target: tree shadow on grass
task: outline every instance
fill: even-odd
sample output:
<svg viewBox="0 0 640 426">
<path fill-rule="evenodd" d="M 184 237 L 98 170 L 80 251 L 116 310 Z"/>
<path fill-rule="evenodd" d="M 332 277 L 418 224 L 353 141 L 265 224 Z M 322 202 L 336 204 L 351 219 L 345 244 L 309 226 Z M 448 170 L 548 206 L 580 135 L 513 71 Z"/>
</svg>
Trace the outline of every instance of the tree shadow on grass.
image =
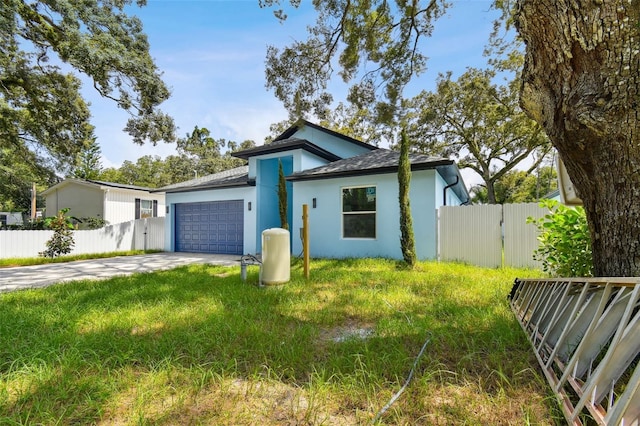
<svg viewBox="0 0 640 426">
<path fill-rule="evenodd" d="M 369 264 L 354 260 L 345 264 L 335 261 L 329 280 L 305 282 L 295 270 L 290 284 L 276 287 L 260 288 L 241 282 L 238 271 L 224 268 L 196 265 L 163 272 L 115 278 L 107 281 L 64 284 L 43 289 L 2 295 L 0 301 L 0 372 L 4 377 L 6 389 L 0 393 L 0 416 L 17 423 L 32 422 L 86 423 L 99 421 L 110 407 L 135 387 L 140 376 L 160 370 L 191 378 L 190 371 L 209 371 L 218 376 L 248 378 L 265 376 L 298 387 L 307 387 L 312 377 L 341 386 L 360 388 L 359 409 L 370 410 L 368 398 L 377 393 L 388 395 L 400 386 L 428 333 L 432 340 L 417 375 L 432 374 L 431 369 L 450 370 L 472 382 L 481 382 L 488 392 L 505 386 L 498 381 L 513 377 L 514 387 L 525 381 L 523 362 L 504 364 L 503 355 L 529 360 L 525 339 L 508 331 L 517 323 L 511 318 L 485 312 L 495 308 L 455 300 L 421 305 L 421 300 L 396 310 L 383 304 L 384 291 L 391 286 Z M 325 303 L 316 303 L 332 286 L 339 287 Z M 358 291 L 369 285 L 374 303 Z M 314 311 L 304 311 L 305 305 L 314 305 Z M 347 332 L 365 330 L 365 334 Z M 250 274 L 248 282 L 257 278 Z"/>
</svg>

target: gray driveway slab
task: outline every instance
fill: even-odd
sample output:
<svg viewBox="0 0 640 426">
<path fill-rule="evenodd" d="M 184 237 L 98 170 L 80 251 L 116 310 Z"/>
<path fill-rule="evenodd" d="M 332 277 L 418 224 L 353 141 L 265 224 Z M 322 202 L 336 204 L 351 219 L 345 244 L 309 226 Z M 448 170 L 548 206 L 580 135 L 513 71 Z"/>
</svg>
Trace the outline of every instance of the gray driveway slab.
<svg viewBox="0 0 640 426">
<path fill-rule="evenodd" d="M 230 266 L 240 265 L 240 255 L 216 255 L 192 253 L 180 253 L 166 252 L 134 256 L 125 256 L 109 258 L 30 266 L 6 268 L 0 268 L 0 293 L 10 291 L 31 288 L 38 288 L 57 283 L 87 279 L 107 279 L 115 276 L 130 275 L 136 273 L 150 272 L 171 269 L 176 267 L 190 264 L 201 263 Z"/>
</svg>

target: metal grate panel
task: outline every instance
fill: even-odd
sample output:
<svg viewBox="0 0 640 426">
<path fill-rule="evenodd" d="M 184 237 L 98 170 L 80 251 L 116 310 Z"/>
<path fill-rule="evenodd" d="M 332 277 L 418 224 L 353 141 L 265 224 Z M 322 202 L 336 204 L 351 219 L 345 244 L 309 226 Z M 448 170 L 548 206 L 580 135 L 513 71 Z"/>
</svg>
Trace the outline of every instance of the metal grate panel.
<svg viewBox="0 0 640 426">
<path fill-rule="evenodd" d="M 579 279 L 568 279 L 516 280 L 510 295 L 512 309 L 531 343 L 537 358 L 547 379 L 560 400 L 563 412 L 569 424 L 581 425 L 588 416 L 600 425 L 639 426 L 640 419 L 640 278 L 583 278 Z"/>
</svg>

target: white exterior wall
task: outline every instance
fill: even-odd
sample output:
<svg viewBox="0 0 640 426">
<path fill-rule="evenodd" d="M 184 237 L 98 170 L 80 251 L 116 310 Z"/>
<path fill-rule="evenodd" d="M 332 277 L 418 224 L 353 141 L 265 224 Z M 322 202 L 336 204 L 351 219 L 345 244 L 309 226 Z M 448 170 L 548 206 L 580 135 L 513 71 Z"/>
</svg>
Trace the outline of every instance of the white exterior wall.
<svg viewBox="0 0 640 426">
<path fill-rule="evenodd" d="M 108 188 L 104 194 L 104 213 L 101 212 L 100 216 L 104 215 L 105 220 L 110 224 L 114 224 L 129 221 L 135 219 L 135 199 L 139 198 L 142 200 L 154 200 L 158 201 L 157 214 L 158 217 L 165 217 L 165 193 L 147 193 L 142 191 L 138 191 L 115 188 Z"/>
<path fill-rule="evenodd" d="M 311 257 L 343 258 L 348 257 L 382 257 L 400 259 L 402 255 L 400 245 L 399 211 L 397 174 L 393 173 L 389 174 L 294 182 L 292 236 L 293 234 L 293 253 L 302 252 L 302 245 L 299 235 L 299 230 L 302 226 L 302 205 L 306 203 L 309 207 L 309 228 Z M 413 172 L 410 190 L 411 204 L 417 255 L 421 259 L 434 259 L 437 255 L 436 239 L 435 170 Z M 376 239 L 342 239 L 342 188 L 353 186 L 376 186 Z M 316 197 L 317 207 L 312 209 L 312 199 Z"/>
<path fill-rule="evenodd" d="M 6 216 L 6 225 L 22 225 L 23 223 L 23 219 L 22 212 L 0 212 L 0 215 L 2 215 Z"/>
<path fill-rule="evenodd" d="M 46 207 L 45 216 L 55 216 L 59 210 L 67 208 L 71 209 L 66 215 L 77 217 L 98 217 L 102 218 L 104 213 L 103 208 L 103 193 L 101 189 L 93 186 L 74 183 L 70 183 L 62 187 L 55 189 L 45 197 Z M 132 215 L 128 220 L 135 219 Z"/>
<path fill-rule="evenodd" d="M 45 216 L 55 216 L 60 209 L 70 208 L 68 215 L 76 217 L 91 217 L 102 218 L 110 224 L 120 223 L 135 220 L 135 198 L 158 201 L 158 217 L 165 217 L 165 193 L 151 193 L 139 190 L 133 190 L 111 187 L 101 187 L 97 185 L 78 183 L 71 181 L 58 188 L 54 189 L 46 195 L 46 209 Z"/>
<path fill-rule="evenodd" d="M 245 253 L 256 253 L 256 238 L 257 218 L 256 187 L 248 187 L 246 188 L 234 188 L 211 190 L 195 191 L 180 193 L 166 193 L 166 205 L 169 206 L 169 212 L 166 216 L 165 229 L 165 251 L 175 251 L 175 205 L 182 203 L 205 202 L 243 199 L 244 203 L 243 245 Z M 248 203 L 252 202 L 252 208 L 250 212 L 248 209 Z"/>
</svg>

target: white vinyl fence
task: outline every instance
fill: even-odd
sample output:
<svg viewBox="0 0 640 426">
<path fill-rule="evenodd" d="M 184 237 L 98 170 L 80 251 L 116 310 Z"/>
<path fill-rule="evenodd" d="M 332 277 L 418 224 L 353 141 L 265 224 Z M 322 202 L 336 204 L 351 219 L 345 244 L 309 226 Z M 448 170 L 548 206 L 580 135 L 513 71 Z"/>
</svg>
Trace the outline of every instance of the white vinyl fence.
<svg viewBox="0 0 640 426">
<path fill-rule="evenodd" d="M 439 259 L 443 261 L 459 261 L 479 266 L 495 268 L 502 266 L 540 268 L 541 264 L 533 259 L 533 253 L 538 246 L 536 225 L 526 223 L 528 217 L 540 218 L 548 211 L 535 203 L 464 206 L 444 206 L 439 209 Z"/>
<path fill-rule="evenodd" d="M 532 224 L 526 223 L 528 217 L 542 217 L 547 211 L 534 203 L 520 204 L 463 206 L 444 206 L 439 209 L 438 239 L 439 243 L 439 259 L 443 261 L 460 261 L 479 266 L 496 268 L 503 266 L 540 268 L 540 263 L 533 260 L 533 252 L 538 247 L 537 228 Z M 157 217 L 132 221 L 108 226 L 97 230 L 82 230 L 74 231 L 75 244 L 72 254 L 98 253 L 131 250 L 164 250 L 164 217 Z M 51 238 L 53 231 L 5 231 L 0 231 L 0 258 L 27 257 L 35 257 L 45 249 L 46 242 Z"/>
<path fill-rule="evenodd" d="M 73 235 L 75 244 L 71 254 L 84 254 L 134 250 L 164 250 L 164 217 L 156 217 L 131 221 L 107 226 L 96 230 L 81 230 L 73 231 Z M 35 257 L 46 248 L 46 243 L 54 233 L 50 230 L 23 230 L 17 231 L 1 230 L 0 235 L 0 258 L 12 258 Z"/>
</svg>

